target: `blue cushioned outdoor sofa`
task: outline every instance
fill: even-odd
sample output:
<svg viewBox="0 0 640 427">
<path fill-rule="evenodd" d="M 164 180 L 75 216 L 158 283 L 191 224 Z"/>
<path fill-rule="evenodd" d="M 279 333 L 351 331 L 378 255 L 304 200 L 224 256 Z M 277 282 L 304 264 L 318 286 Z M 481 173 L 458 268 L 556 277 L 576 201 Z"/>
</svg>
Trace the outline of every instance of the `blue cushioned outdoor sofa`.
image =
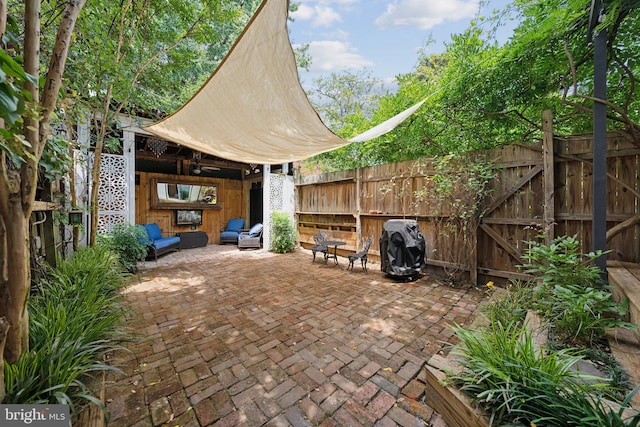
<svg viewBox="0 0 640 427">
<path fill-rule="evenodd" d="M 180 236 L 163 237 L 160 229 L 157 223 L 151 223 L 149 224 L 142 224 L 148 236 L 148 241 L 146 242 L 148 249 L 148 258 L 153 257 L 157 262 L 157 257 L 171 251 L 178 251 L 180 243 Z"/>
</svg>

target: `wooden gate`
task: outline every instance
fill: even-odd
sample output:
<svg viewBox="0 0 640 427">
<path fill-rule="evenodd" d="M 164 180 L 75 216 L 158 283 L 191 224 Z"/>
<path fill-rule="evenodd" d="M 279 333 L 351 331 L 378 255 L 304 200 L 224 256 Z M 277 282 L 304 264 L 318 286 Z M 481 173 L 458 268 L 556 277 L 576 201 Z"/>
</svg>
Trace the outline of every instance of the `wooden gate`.
<svg viewBox="0 0 640 427">
<path fill-rule="evenodd" d="M 639 245 L 640 228 L 635 224 L 612 236 L 611 229 L 639 214 L 638 170 L 640 150 L 622 134 L 615 133 L 608 136 L 607 173 L 607 200 L 592 200 L 592 175 L 593 141 L 591 135 L 548 139 L 541 147 L 516 145 L 505 147 L 497 151 L 494 159 L 501 165 L 496 182 L 495 198 L 488 209 L 478 231 L 478 273 L 480 281 L 498 278 L 527 278 L 518 269 L 528 241 L 539 240 L 549 241 L 558 236 L 576 236 L 582 245 L 581 251 L 586 254 L 592 250 L 592 203 L 607 203 L 608 259 L 638 262 L 640 258 Z"/>
</svg>

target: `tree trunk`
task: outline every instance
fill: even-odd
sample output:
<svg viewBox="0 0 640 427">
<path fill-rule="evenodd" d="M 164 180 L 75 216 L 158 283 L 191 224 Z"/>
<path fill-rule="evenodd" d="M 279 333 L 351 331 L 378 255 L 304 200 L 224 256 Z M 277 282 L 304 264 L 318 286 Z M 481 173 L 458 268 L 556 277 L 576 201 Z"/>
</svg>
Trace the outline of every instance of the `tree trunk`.
<svg viewBox="0 0 640 427">
<path fill-rule="evenodd" d="M 94 154 L 93 164 L 91 176 L 92 182 L 91 200 L 90 204 L 91 212 L 91 228 L 89 237 L 89 244 L 92 246 L 96 244 L 98 220 L 99 200 L 100 170 L 101 159 L 104 145 L 104 141 L 109 125 L 109 114 L 111 103 L 112 85 L 109 85 L 106 92 L 106 96 L 105 107 L 100 127 L 95 126 L 98 132 Z"/>
<path fill-rule="evenodd" d="M 18 173 L 4 170 L 7 185 L 0 194 L 7 199 L 2 203 L 5 232 L 7 262 L 7 281 L 2 284 L 2 300 L 0 304 L 0 315 L 6 318 L 10 325 L 7 335 L 4 357 L 8 363 L 15 363 L 24 350 L 28 350 L 28 326 L 27 301 L 31 281 L 28 219 L 32 209 L 37 181 L 37 168 L 39 157 L 26 157 Z M 37 77 L 39 72 L 40 32 L 40 0 L 25 0 L 24 71 Z M 31 146 L 31 154 L 41 153 L 38 121 L 32 117 L 24 117 L 24 136 Z M 33 102 L 37 104 L 39 100 L 38 86 L 28 82 L 25 87 L 31 94 Z M 3 157 L 4 163 L 9 160 Z"/>
<path fill-rule="evenodd" d="M 0 299 L 0 314 L 12 325 L 8 332 L 4 354 L 7 363 L 14 363 L 18 358 L 28 347 L 28 324 L 22 324 L 27 317 L 27 298 L 29 293 L 31 272 L 29 263 L 30 259 L 28 239 L 29 234 L 28 223 L 23 213 L 21 200 L 15 193 L 9 201 L 6 223 L 11 224 L 6 230 L 7 259 L 12 261 L 6 265 L 7 275 L 7 281 L 3 284 L 2 295 Z"/>
<path fill-rule="evenodd" d="M 640 215 L 636 215 L 615 226 L 608 230 L 606 234 L 606 241 L 608 242 L 614 237 L 621 232 L 634 226 L 640 222 Z"/>
<path fill-rule="evenodd" d="M 98 203 L 99 199 L 100 169 L 100 164 L 102 152 L 102 148 L 100 143 L 100 138 L 98 138 L 98 143 L 95 148 L 94 152 L 93 165 L 91 175 L 92 182 L 91 185 L 90 210 L 90 223 L 91 227 L 89 237 L 89 243 L 92 247 L 96 244 L 98 221 L 98 213 L 99 207 Z"/>
<path fill-rule="evenodd" d="M 38 121 L 26 114 L 24 118 L 24 137 L 30 144 L 30 155 L 26 156 L 19 170 L 13 169 L 11 162 L 4 153 L 0 153 L 0 213 L 5 230 L 0 233 L 0 248 L 5 249 L 2 254 L 0 277 L 0 318 L 5 318 L 10 326 L 4 348 L 4 358 L 9 363 L 14 363 L 24 351 L 28 349 L 28 320 L 27 301 L 31 279 L 30 263 L 29 222 L 36 192 L 38 164 L 49 134 L 48 122 L 55 107 L 73 29 L 79 13 L 86 0 L 69 0 L 63 13 L 46 80 L 41 105 L 37 86 L 30 83 L 25 85 L 31 94 L 33 103 L 42 107 L 42 119 Z M 39 77 L 40 49 L 40 0 L 25 0 L 24 65 L 24 70 L 35 77 Z M 0 0 L 0 12 L 6 12 L 6 1 Z M 0 16 L 0 26 L 4 21 L 4 17 Z"/>
<path fill-rule="evenodd" d="M 7 263 L 6 236 L 3 216 L 0 214 L 0 307 L 1 305 L 1 301 L 4 301 L 6 297 L 5 292 L 7 284 L 6 276 L 7 277 L 6 267 Z M 4 366 L 4 358 L 3 354 L 6 340 L 6 336 L 10 325 L 5 317 L 0 317 L 0 367 L 5 367 Z M 3 401 L 5 396 L 4 375 L 4 368 L 0 369 L 0 405 Z"/>
<path fill-rule="evenodd" d="M 0 317 L 0 366 L 4 367 L 4 359 L 3 354 L 7 333 L 10 327 L 9 323 L 4 317 Z M 4 374 L 4 368 L 0 370 L 0 405 L 4 400 L 5 395 L 6 391 L 5 389 Z"/>
<path fill-rule="evenodd" d="M 72 210 L 76 210 L 78 208 L 76 192 L 76 178 L 75 174 L 76 168 L 76 162 L 73 144 L 69 144 L 69 155 L 71 159 L 71 165 L 69 171 L 69 182 L 70 204 Z M 75 224 L 72 228 L 72 248 L 74 253 L 78 247 L 79 235 L 79 228 Z M 72 123 L 67 123 L 67 129 L 73 129 Z M 76 135 L 75 135 L 70 137 L 70 141 L 76 139 Z M 72 130 L 69 130 L 69 135 L 71 135 Z"/>
</svg>

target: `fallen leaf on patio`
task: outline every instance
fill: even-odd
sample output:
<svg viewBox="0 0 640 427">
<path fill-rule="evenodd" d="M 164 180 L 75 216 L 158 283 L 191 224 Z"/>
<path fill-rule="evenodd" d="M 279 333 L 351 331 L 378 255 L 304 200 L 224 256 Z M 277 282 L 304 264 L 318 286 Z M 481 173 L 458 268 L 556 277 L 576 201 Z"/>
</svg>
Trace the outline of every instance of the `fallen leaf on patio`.
<svg viewBox="0 0 640 427">
<path fill-rule="evenodd" d="M 352 348 L 353 350 L 357 350 L 357 346 Z"/>
<path fill-rule="evenodd" d="M 154 385 L 159 384 L 159 381 L 155 381 L 157 382 L 153 382 L 149 383 L 149 386 L 153 386 Z"/>
<path fill-rule="evenodd" d="M 143 363 L 142 366 L 142 367 L 146 367 L 147 365 L 147 363 Z"/>
<path fill-rule="evenodd" d="M 384 368 L 383 371 L 385 371 L 392 372 L 392 368 L 388 367 Z"/>
<path fill-rule="evenodd" d="M 136 390 L 131 390 L 131 393 L 135 394 L 136 392 Z"/>
</svg>

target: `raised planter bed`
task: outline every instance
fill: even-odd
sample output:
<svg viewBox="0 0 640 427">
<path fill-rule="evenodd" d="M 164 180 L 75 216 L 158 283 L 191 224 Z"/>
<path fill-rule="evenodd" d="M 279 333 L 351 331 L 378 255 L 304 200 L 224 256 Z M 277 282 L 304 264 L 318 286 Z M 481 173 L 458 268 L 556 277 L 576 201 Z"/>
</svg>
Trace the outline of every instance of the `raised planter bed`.
<svg viewBox="0 0 640 427">
<path fill-rule="evenodd" d="M 454 387 L 446 385 L 447 374 L 459 373 L 463 367 L 454 359 L 458 356 L 451 352 L 447 357 L 436 355 L 432 356 L 425 367 L 426 375 L 426 385 L 425 402 L 440 414 L 449 427 L 489 427 L 490 415 L 484 410 L 473 405 L 469 396 Z M 624 329 L 608 330 L 608 339 L 613 354 L 616 359 L 632 378 L 633 386 L 637 386 L 640 382 L 640 344 L 633 332 Z M 531 329 L 536 348 L 541 348 L 547 344 L 548 333 L 543 327 L 539 317 L 530 310 L 524 323 Z M 636 393 L 631 402 L 631 409 L 625 409 L 625 416 L 631 416 L 640 410 L 640 394 Z M 607 402 L 616 412 L 620 406 L 614 402 Z"/>
</svg>

